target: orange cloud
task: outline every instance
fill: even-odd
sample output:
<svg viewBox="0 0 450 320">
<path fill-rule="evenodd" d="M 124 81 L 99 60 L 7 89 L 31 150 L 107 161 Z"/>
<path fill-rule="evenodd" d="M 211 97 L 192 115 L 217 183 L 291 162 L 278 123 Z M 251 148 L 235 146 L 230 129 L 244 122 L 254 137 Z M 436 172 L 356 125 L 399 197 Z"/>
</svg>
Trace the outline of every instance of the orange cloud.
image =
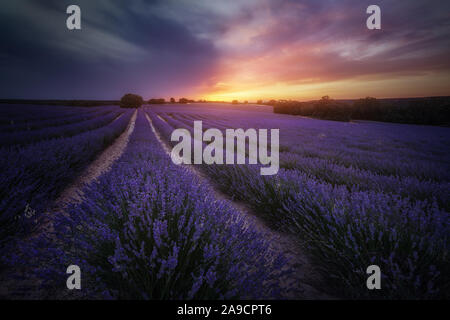
<svg viewBox="0 0 450 320">
<path fill-rule="evenodd" d="M 216 100 L 294 99 L 311 99 L 326 95 L 330 95 L 336 98 L 355 98 L 368 95 L 382 97 L 396 97 L 438 95 L 450 95 L 449 87 L 443 84 L 449 83 L 450 75 L 448 36 L 450 31 L 446 23 L 428 33 L 422 31 L 429 27 L 429 17 L 417 17 L 413 28 L 403 19 L 386 18 L 382 31 L 371 31 L 366 29 L 364 24 L 363 5 L 349 6 L 350 1 L 331 9 L 316 3 L 304 2 L 298 5 L 287 2 L 286 6 L 275 9 L 262 6 L 251 17 L 234 23 L 221 38 L 216 39 L 216 46 L 223 53 L 218 62 L 217 72 L 197 92 L 199 97 Z M 446 17 L 435 12 L 434 21 L 440 21 Z"/>
</svg>

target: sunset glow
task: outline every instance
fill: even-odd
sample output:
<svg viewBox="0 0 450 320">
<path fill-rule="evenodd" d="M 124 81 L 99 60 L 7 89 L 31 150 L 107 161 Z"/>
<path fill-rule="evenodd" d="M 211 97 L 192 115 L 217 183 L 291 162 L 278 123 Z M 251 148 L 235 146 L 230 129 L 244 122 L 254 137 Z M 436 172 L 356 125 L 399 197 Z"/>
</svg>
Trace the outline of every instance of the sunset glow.
<svg viewBox="0 0 450 320">
<path fill-rule="evenodd" d="M 16 98 L 66 98 L 103 99 L 118 98 L 126 92 L 135 92 L 146 98 L 156 97 L 219 100 L 298 99 L 302 100 L 315 99 L 327 94 L 335 98 L 384 97 L 412 97 L 450 94 L 448 85 L 450 78 L 450 29 L 448 13 L 450 5 L 446 3 L 430 6 L 427 1 L 417 0 L 397 2 L 379 0 L 378 4 L 382 12 L 382 30 L 369 30 L 366 26 L 368 1 L 345 0 L 341 1 L 243 0 L 232 1 L 192 0 L 142 1 L 125 10 L 126 2 L 118 2 L 114 7 L 81 0 L 80 4 L 83 8 L 83 29 L 77 33 L 71 33 L 57 25 L 61 18 L 52 6 L 29 1 L 3 5 L 0 18 L 8 31 L 2 56 L 9 57 L 4 69 L 0 91 L 0 96 Z M 33 8 L 34 15 L 25 17 L 22 8 Z M 22 77 L 16 76 L 20 68 Z"/>
</svg>

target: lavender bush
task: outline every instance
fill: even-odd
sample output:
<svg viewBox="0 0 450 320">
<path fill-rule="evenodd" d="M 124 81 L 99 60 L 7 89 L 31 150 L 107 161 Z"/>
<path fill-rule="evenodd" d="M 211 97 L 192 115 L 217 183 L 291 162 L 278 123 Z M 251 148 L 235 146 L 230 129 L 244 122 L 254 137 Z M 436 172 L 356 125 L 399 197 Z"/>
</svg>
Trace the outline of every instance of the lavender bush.
<svg viewBox="0 0 450 320">
<path fill-rule="evenodd" d="M 99 116 L 96 116 L 81 122 L 70 123 L 60 126 L 47 126 L 39 130 L 6 133 L 0 134 L 0 144 L 2 147 L 7 146 L 21 146 L 31 144 L 39 141 L 62 137 L 70 137 L 87 131 L 96 129 L 107 125 L 119 117 L 124 112 L 118 109 L 113 111 L 109 111 Z"/>
<path fill-rule="evenodd" d="M 67 110 L 61 114 L 62 111 L 56 112 L 56 118 L 47 118 L 49 113 L 55 113 L 55 108 L 54 110 L 43 115 L 42 114 L 45 110 L 39 109 L 41 113 L 41 117 L 46 119 L 29 119 L 29 114 L 23 115 L 22 113 L 22 118 L 16 119 L 6 119 L 7 123 L 3 124 L 0 123 L 0 132 L 18 132 L 26 130 L 36 130 L 45 128 L 61 126 L 88 120 L 100 116 L 104 115 L 118 108 L 114 106 L 109 107 L 95 107 L 87 109 L 85 108 L 72 108 Z M 22 120 L 21 122 L 16 121 L 18 120 Z M 26 121 L 22 121 L 26 119 Z"/>
<path fill-rule="evenodd" d="M 109 172 L 101 177 L 99 181 L 86 188 L 84 201 L 78 205 L 72 205 L 66 214 L 55 215 L 53 235 L 46 234 L 21 246 L 24 256 L 12 258 L 11 264 L 16 264 L 23 259 L 30 261 L 38 260 L 35 270 L 39 278 L 46 278 L 46 286 L 63 286 L 65 265 L 74 263 L 79 264 L 89 278 L 83 291 L 88 298 L 157 299 L 218 299 L 241 298 L 277 298 L 280 294 L 278 278 L 288 271 L 281 271 L 287 259 L 268 250 L 268 242 L 233 209 L 226 202 L 216 200 L 207 187 L 185 168 L 174 165 L 153 134 L 143 113 L 139 112 L 135 128 L 126 151 Z M 46 261 L 46 268 L 39 267 L 41 261 Z"/>
<path fill-rule="evenodd" d="M 231 166 L 205 165 L 200 168 L 225 192 L 252 205 L 275 228 L 296 235 L 300 246 L 305 247 L 335 295 L 355 298 L 448 298 L 450 279 L 449 242 L 450 228 L 449 203 L 449 130 L 445 128 L 434 128 L 414 126 L 371 123 L 341 123 L 289 117 L 269 117 L 265 114 L 241 113 L 237 116 L 229 112 L 229 128 L 281 128 L 281 171 L 274 177 L 261 177 L 257 166 Z M 195 114 L 174 109 L 151 108 L 155 125 L 166 140 L 174 128 L 185 128 L 191 131 Z M 373 264 L 380 265 L 383 276 L 383 291 L 368 291 L 365 285 L 367 267 Z M 204 129 L 217 124 L 217 113 L 201 112 Z"/>
<path fill-rule="evenodd" d="M 107 126 L 70 137 L 53 139 L 22 147 L 0 148 L 3 186 L 0 205 L 1 239 L 20 239 L 35 225 L 22 214 L 27 205 L 39 215 L 39 235 L 28 237 L 2 251 L 2 260 L 15 270 L 28 265 L 25 275 L 32 281 L 40 279 L 43 286 L 39 296 L 63 298 L 68 264 L 78 264 L 83 272 L 82 298 L 145 299 L 186 299 L 279 298 L 282 294 L 279 279 L 285 275 L 286 257 L 273 253 L 266 238 L 226 201 L 217 201 L 209 185 L 203 184 L 188 167 L 174 165 L 155 137 L 146 119 L 147 114 L 159 134 L 171 145 L 169 138 L 174 128 L 186 128 L 192 132 L 193 120 L 203 120 L 203 130 L 210 128 L 280 128 L 281 169 L 276 176 L 260 176 L 258 165 L 203 165 L 196 167 L 225 193 L 251 206 L 273 228 L 293 236 L 308 255 L 326 282 L 329 292 L 336 297 L 414 299 L 449 298 L 450 271 L 449 250 L 450 132 L 447 128 L 362 122 L 341 123 L 273 114 L 270 110 L 259 108 L 192 104 L 180 106 L 151 106 L 139 111 L 135 129 L 125 152 L 109 172 L 84 190 L 83 202 L 69 206 L 65 212 L 41 214 L 64 187 L 108 144 L 123 131 L 131 115 L 129 112 Z M 0 132 L 8 133 L 11 125 L 21 128 L 32 125 L 36 132 L 64 132 L 71 126 L 83 125 L 74 114 L 75 108 L 53 109 L 44 105 L 45 115 L 23 105 L 21 112 L 6 108 L 0 114 Z M 382 290 L 368 290 L 366 268 L 373 264 L 379 265 L 382 273 Z M 29 110 L 28 119 L 22 119 L 24 110 Z"/>
<path fill-rule="evenodd" d="M 18 233 L 29 233 L 36 225 L 36 220 L 39 216 L 59 194 L 81 171 L 102 150 L 111 143 L 124 131 L 128 124 L 132 115 L 132 111 L 128 111 L 119 119 L 104 127 L 67 138 L 58 138 L 47 140 L 28 146 L 11 149 L 5 148 L 0 148 L 0 166 L 2 167 L 0 199 L 0 249 L 7 242 L 18 237 Z M 35 213 L 32 219 L 27 218 L 23 213 L 28 205 Z"/>
</svg>

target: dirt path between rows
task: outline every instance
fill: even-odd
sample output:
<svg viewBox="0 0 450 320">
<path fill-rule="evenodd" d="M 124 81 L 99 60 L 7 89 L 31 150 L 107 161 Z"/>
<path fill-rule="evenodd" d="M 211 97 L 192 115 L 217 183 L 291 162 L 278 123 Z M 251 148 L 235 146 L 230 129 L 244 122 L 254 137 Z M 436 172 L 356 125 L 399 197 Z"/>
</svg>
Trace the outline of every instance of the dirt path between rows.
<svg viewBox="0 0 450 320">
<path fill-rule="evenodd" d="M 282 293 L 284 299 L 332 299 L 334 298 L 317 289 L 322 281 L 296 240 L 293 236 L 276 231 L 272 229 L 263 222 L 257 212 L 245 203 L 235 201 L 229 196 L 219 190 L 218 186 L 203 173 L 193 166 L 189 166 L 192 172 L 211 188 L 217 200 L 226 200 L 241 214 L 247 224 L 253 226 L 270 243 L 270 248 L 275 256 L 280 253 L 287 257 L 289 261 L 286 266 L 286 270 L 292 270 L 289 274 L 280 279 L 281 286 L 285 289 Z M 145 113 L 148 122 L 153 132 L 163 148 L 170 157 L 171 147 L 162 137 L 154 126 L 150 117 Z"/>
<path fill-rule="evenodd" d="M 82 191 L 85 186 L 91 183 L 101 175 L 109 170 L 114 162 L 122 155 L 129 141 L 130 136 L 134 130 L 137 113 L 137 109 L 133 114 L 125 131 L 92 162 L 70 186 L 66 188 L 50 207 L 49 212 L 53 212 L 64 213 L 65 206 L 69 203 L 78 203 L 82 201 L 83 192 Z M 17 270 L 6 270 L 0 277 L 0 299 L 27 299 L 38 300 L 43 298 L 41 292 L 38 288 L 42 280 L 38 279 L 13 280 L 11 275 L 17 273 Z M 51 221 L 42 226 L 38 232 L 28 237 L 31 239 L 43 233 L 51 231 L 53 227 Z M 62 294 L 67 294 L 67 290 L 62 290 Z M 20 271 L 25 273 L 26 269 Z M 118 116 L 114 121 L 118 120 Z"/>
</svg>

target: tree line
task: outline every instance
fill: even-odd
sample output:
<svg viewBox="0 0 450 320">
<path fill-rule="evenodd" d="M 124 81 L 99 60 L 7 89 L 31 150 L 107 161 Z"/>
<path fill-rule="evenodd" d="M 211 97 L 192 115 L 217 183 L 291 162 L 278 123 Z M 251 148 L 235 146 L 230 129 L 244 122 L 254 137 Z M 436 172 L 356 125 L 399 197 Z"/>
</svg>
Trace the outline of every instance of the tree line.
<svg viewBox="0 0 450 320">
<path fill-rule="evenodd" d="M 292 100 L 270 100 L 266 102 L 257 99 L 257 104 L 263 104 L 273 106 L 275 113 L 305 116 L 321 119 L 340 121 L 365 120 L 414 124 L 450 126 L 450 97 L 436 97 L 389 99 L 378 99 L 370 97 L 354 100 L 338 100 L 332 99 L 328 96 L 324 96 L 319 100 L 303 102 Z M 0 99 L 0 104 L 24 104 L 78 106 L 87 107 L 107 105 L 119 105 L 124 108 L 138 108 L 145 103 L 152 104 L 179 103 L 184 104 L 189 103 L 226 102 L 220 101 L 194 100 L 180 97 L 178 101 L 171 97 L 167 102 L 164 98 L 152 98 L 146 101 L 141 96 L 129 93 L 124 95 L 120 100 L 46 100 L 24 99 Z M 231 104 L 239 104 L 238 100 L 233 100 Z M 247 104 L 248 100 L 242 103 Z"/>
<path fill-rule="evenodd" d="M 177 102 L 174 97 L 170 98 L 168 102 L 163 98 L 152 98 L 146 101 L 140 96 L 135 94 L 125 94 L 120 101 L 120 106 L 126 108 L 136 108 L 140 107 L 143 103 L 151 104 L 180 103 L 178 104 L 197 103 L 213 103 L 211 102 L 220 103 L 224 103 L 224 101 L 216 101 L 198 100 L 196 101 L 192 99 L 184 98 L 179 98 Z"/>
<path fill-rule="evenodd" d="M 450 97 L 405 98 L 403 99 L 377 99 L 372 97 L 368 97 L 356 100 L 334 100 L 327 96 L 323 96 L 320 100 L 304 102 L 282 100 L 276 101 L 272 100 L 265 104 L 274 106 L 274 112 L 278 113 L 304 116 L 322 119 L 339 121 L 362 120 L 415 124 L 434 125 L 450 125 Z"/>
</svg>

